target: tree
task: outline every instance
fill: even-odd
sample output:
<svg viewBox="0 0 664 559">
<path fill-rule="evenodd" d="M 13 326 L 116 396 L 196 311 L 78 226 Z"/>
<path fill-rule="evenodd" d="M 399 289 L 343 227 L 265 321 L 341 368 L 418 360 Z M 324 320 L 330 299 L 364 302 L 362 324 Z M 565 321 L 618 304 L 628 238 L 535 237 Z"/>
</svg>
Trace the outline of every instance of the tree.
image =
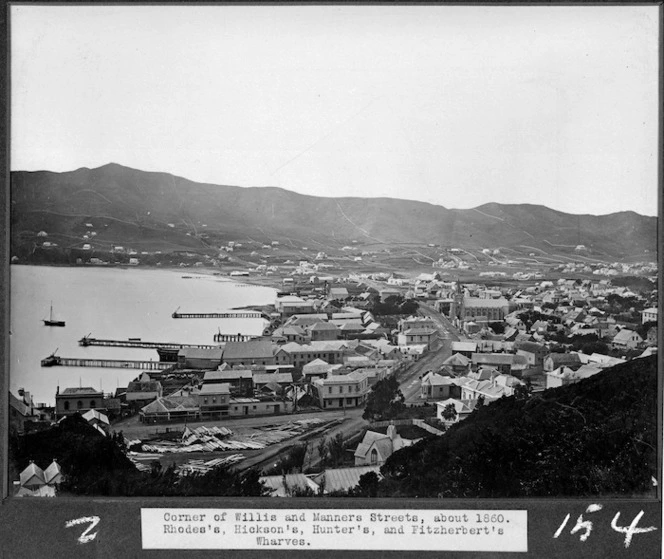
<svg viewBox="0 0 664 559">
<path fill-rule="evenodd" d="M 477 399 L 476 406 L 476 408 L 481 407 L 485 404 L 485 396 L 483 395 L 479 395 Z"/>
<path fill-rule="evenodd" d="M 503 334 L 505 331 L 505 323 L 501 322 L 490 322 L 489 324 L 489 328 L 496 334 Z"/>
<path fill-rule="evenodd" d="M 457 412 L 455 406 L 451 403 L 446 406 L 445 407 L 442 412 L 442 417 L 447 420 L 450 421 L 454 421 L 457 417 Z"/>
<path fill-rule="evenodd" d="M 363 497 L 376 497 L 378 492 L 379 484 L 379 478 L 375 471 L 370 471 L 361 476 L 354 496 Z"/>
<path fill-rule="evenodd" d="M 322 465 L 324 465 L 327 459 L 327 455 L 328 453 L 327 448 L 328 448 L 327 444 L 327 440 L 324 436 L 323 438 L 321 438 L 318 444 L 317 449 L 319 453 L 321 464 Z"/>
<path fill-rule="evenodd" d="M 345 444 L 343 436 L 340 432 L 334 438 L 330 440 L 327 446 L 328 452 L 330 456 L 332 462 L 336 467 L 342 461 L 345 453 Z"/>
<path fill-rule="evenodd" d="M 520 384 L 515 387 L 514 391 L 514 395 L 516 399 L 521 400 L 525 399 L 529 397 L 532 390 L 532 387 L 526 384 Z"/>
<path fill-rule="evenodd" d="M 400 389 L 396 376 L 392 374 L 374 385 L 368 396 L 363 418 L 373 420 L 381 420 L 392 419 L 405 409 L 405 399 Z"/>
</svg>

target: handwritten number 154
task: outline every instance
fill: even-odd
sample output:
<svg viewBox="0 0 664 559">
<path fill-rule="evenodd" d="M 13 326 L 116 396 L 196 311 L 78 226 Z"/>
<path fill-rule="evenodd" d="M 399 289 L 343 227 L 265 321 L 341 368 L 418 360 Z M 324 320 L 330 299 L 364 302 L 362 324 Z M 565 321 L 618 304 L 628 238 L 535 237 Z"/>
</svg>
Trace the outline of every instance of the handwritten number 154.
<svg viewBox="0 0 664 559">
<path fill-rule="evenodd" d="M 621 513 L 617 512 L 611 522 L 611 526 L 614 531 L 626 534 L 625 535 L 624 545 L 626 549 L 630 546 L 633 536 L 636 534 L 651 532 L 658 528 L 652 526 L 639 528 L 638 524 L 644 514 L 642 509 L 636 516 L 628 527 L 619 526 L 618 523 Z M 575 526 L 571 529 L 570 534 L 575 534 L 578 532 L 582 532 L 579 537 L 580 541 L 585 542 L 591 534 L 593 527 L 593 522 L 590 520 L 585 520 L 582 513 L 578 518 Z M 567 514 L 561 525 L 554 534 L 553 538 L 558 538 L 563 531 L 571 515 Z M 603 509 L 602 505 L 596 504 L 591 504 L 586 509 L 585 514 L 593 513 Z"/>
</svg>

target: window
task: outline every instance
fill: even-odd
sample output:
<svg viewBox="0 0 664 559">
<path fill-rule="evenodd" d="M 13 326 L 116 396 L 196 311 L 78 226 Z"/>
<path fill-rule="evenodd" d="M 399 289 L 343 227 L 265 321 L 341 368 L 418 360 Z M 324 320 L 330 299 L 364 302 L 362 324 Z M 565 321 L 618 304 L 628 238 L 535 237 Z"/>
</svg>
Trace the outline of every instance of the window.
<svg viewBox="0 0 664 559">
<path fill-rule="evenodd" d="M 70 403 L 69 401 L 65 401 L 64 404 L 64 410 L 67 411 L 70 409 Z"/>
<path fill-rule="evenodd" d="M 90 408 L 93 409 L 96 407 L 96 403 L 95 400 L 91 400 L 90 404 Z"/>
<path fill-rule="evenodd" d="M 331 394 L 332 392 L 332 387 L 328 387 L 328 393 Z"/>
<path fill-rule="evenodd" d="M 79 410 L 83 408 L 83 402 L 79 400 L 77 403 L 77 409 L 79 409 Z"/>
<path fill-rule="evenodd" d="M 371 450 L 370 457 L 371 464 L 376 464 L 377 462 L 377 451 L 375 448 Z"/>
</svg>

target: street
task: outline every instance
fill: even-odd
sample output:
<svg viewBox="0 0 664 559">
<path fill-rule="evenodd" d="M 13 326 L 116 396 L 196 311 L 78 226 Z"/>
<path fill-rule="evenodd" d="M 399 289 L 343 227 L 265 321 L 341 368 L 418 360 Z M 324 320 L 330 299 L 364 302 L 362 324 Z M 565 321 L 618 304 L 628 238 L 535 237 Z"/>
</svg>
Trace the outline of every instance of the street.
<svg viewBox="0 0 664 559">
<path fill-rule="evenodd" d="M 400 387 L 407 405 L 421 405 L 420 392 L 420 377 L 428 371 L 437 371 L 452 354 L 451 345 L 453 341 L 460 341 L 455 329 L 446 317 L 427 304 L 419 301 L 419 310 L 423 316 L 433 319 L 436 325 L 437 333 L 437 339 L 433 342 L 431 350 L 419 360 L 410 365 L 399 375 Z"/>
</svg>

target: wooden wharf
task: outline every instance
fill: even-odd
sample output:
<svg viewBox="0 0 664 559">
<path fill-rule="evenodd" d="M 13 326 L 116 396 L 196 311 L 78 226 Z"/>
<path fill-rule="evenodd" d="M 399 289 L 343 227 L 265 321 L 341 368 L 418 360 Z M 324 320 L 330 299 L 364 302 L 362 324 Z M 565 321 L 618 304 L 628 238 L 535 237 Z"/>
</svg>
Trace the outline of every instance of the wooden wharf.
<svg viewBox="0 0 664 559">
<path fill-rule="evenodd" d="M 176 311 L 172 313 L 172 318 L 177 319 L 224 319 L 247 318 L 264 318 L 263 313 L 253 312 L 236 312 L 214 313 L 181 313 Z"/>
<path fill-rule="evenodd" d="M 103 359 L 98 358 L 94 359 L 70 358 L 51 355 L 40 362 L 42 367 L 60 366 L 71 367 L 88 367 L 111 368 L 122 368 L 152 370 L 163 370 L 172 367 L 173 363 L 157 361 L 141 360 L 125 360 Z"/>
<path fill-rule="evenodd" d="M 213 338 L 215 342 L 240 342 L 249 341 L 254 339 L 258 339 L 262 336 L 255 335 L 231 334 L 226 334 L 219 333 L 215 334 Z"/>
<path fill-rule="evenodd" d="M 130 339 L 126 340 L 100 339 L 92 338 L 86 336 L 79 340 L 79 345 L 86 347 L 91 346 L 121 347 L 151 349 L 173 349 L 173 350 L 186 348 L 209 349 L 218 349 L 220 345 L 212 344 L 191 344 L 167 342 L 154 342 Z"/>
</svg>

